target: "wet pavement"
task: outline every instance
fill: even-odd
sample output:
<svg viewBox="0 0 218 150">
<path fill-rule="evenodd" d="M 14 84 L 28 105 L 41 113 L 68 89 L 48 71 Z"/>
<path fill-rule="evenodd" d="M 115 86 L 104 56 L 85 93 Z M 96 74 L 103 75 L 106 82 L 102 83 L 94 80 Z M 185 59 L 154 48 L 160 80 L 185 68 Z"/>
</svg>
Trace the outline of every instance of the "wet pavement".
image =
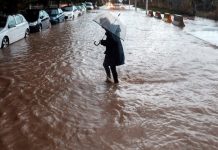
<svg viewBox="0 0 218 150">
<path fill-rule="evenodd" d="M 185 32 L 190 34 L 205 41 L 206 42 L 208 42 L 217 47 L 218 47 L 218 37 L 217 39 L 218 33 L 218 21 L 215 21 L 203 18 L 195 17 L 194 20 L 185 18 L 185 23 L 189 25 L 184 28 L 184 30 Z"/>
<path fill-rule="evenodd" d="M 121 11 L 120 20 L 126 24 L 127 28 L 126 40 L 122 43 L 125 49 L 126 64 L 117 68 L 120 81 L 118 85 L 105 83 L 105 74 L 102 65 L 105 47 L 101 46 L 96 47 L 93 43 L 104 35 L 104 30 L 91 20 L 105 10 L 97 10 L 85 14 L 73 21 L 69 21 L 54 26 L 50 29 L 42 32 L 31 34 L 29 38 L 19 41 L 0 51 L 0 147 L 4 150 L 10 149 L 23 150 L 48 150 L 53 149 L 62 150 L 66 149 L 97 150 L 133 150 L 137 149 L 144 150 L 154 150 L 176 149 L 180 150 L 203 149 L 216 150 L 218 145 L 218 49 L 215 45 L 200 39 L 187 32 L 187 29 L 182 29 L 154 18 L 145 17 L 143 13 L 131 11 Z M 119 11 L 113 11 L 112 14 L 117 15 Z"/>
</svg>

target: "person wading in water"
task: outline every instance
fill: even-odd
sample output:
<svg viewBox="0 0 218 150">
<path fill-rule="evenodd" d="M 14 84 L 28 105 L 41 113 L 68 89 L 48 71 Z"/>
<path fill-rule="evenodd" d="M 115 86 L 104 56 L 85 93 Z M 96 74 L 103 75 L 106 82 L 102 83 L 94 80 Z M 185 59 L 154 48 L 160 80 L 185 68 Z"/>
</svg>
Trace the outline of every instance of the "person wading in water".
<svg viewBox="0 0 218 150">
<path fill-rule="evenodd" d="M 111 71 L 113 77 L 114 83 L 119 83 L 118 76 L 116 69 L 116 66 L 119 66 L 124 64 L 125 58 L 122 44 L 120 38 L 117 37 L 106 29 L 105 28 L 106 32 L 105 35 L 107 36 L 106 39 L 107 40 L 102 40 L 101 39 L 100 44 L 106 47 L 105 55 L 105 59 L 104 60 L 103 65 L 105 69 L 107 77 L 106 78 L 106 82 L 112 82 L 111 75 Z M 117 29 L 117 32 L 120 32 L 119 26 Z"/>
</svg>

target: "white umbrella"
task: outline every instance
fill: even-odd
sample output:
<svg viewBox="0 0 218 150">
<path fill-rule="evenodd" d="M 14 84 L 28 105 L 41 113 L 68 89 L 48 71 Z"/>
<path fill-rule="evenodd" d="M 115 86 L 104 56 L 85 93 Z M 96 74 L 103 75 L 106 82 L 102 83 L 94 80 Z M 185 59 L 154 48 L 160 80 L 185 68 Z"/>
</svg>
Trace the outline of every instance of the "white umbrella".
<svg viewBox="0 0 218 150">
<path fill-rule="evenodd" d="M 100 14 L 100 15 L 96 17 L 93 21 L 100 25 L 101 27 L 110 32 L 117 37 L 123 40 L 125 39 L 126 33 L 126 28 L 125 26 L 118 18 L 120 14 L 119 13 L 118 17 L 114 17 L 113 15 L 108 12 L 106 13 Z"/>
</svg>

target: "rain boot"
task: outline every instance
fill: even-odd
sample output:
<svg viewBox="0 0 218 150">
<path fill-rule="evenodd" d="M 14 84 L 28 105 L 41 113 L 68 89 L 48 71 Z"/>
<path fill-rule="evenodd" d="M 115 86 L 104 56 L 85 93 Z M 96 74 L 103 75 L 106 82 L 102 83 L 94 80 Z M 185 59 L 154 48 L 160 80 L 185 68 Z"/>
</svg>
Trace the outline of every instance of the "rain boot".
<svg viewBox="0 0 218 150">
<path fill-rule="evenodd" d="M 111 83 L 112 83 L 111 75 L 109 66 L 104 65 L 104 66 L 106 73 L 107 77 L 106 78 L 106 82 Z"/>
<path fill-rule="evenodd" d="M 117 71 L 116 70 L 116 66 L 111 66 L 112 76 L 113 74 L 114 83 L 119 83 Z"/>
</svg>

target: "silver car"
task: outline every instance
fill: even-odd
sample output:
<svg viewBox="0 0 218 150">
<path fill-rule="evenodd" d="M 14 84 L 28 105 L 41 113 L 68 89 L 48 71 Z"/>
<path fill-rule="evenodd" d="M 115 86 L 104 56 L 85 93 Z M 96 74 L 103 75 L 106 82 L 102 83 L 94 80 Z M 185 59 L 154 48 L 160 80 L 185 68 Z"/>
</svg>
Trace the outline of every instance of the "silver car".
<svg viewBox="0 0 218 150">
<path fill-rule="evenodd" d="M 95 8 L 94 7 L 92 3 L 93 2 L 85 2 L 86 6 L 86 7 L 87 10 L 91 10 Z"/>
<path fill-rule="evenodd" d="M 73 20 L 77 17 L 79 16 L 79 12 L 76 7 L 77 6 L 64 6 L 66 7 L 62 7 L 63 13 L 64 11 L 65 19 L 68 20 Z"/>
<path fill-rule="evenodd" d="M 15 14 L 17 15 L 13 15 L 3 16 L 5 15 L 0 16 L 0 47 L 3 48 L 7 47 L 8 45 L 26 37 L 29 35 L 29 25 L 25 18 L 20 14 Z"/>
</svg>

